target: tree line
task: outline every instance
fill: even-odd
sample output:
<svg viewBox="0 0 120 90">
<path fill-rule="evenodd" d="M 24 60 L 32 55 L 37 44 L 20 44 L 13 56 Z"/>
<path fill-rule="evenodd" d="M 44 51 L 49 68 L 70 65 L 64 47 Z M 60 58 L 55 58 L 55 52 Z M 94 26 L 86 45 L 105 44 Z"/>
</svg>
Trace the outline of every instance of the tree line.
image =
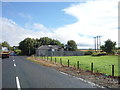
<svg viewBox="0 0 120 90">
<path fill-rule="evenodd" d="M 74 51 L 77 49 L 77 45 L 75 41 L 73 40 L 69 40 L 66 45 L 65 45 L 59 41 L 57 40 L 46 37 L 43 37 L 39 39 L 27 38 L 25 39 L 19 43 L 19 49 L 23 52 L 20 52 L 24 55 L 30 55 L 35 54 L 35 52 L 36 48 L 37 48 L 43 45 L 58 45 L 65 49 L 65 50 Z"/>
<path fill-rule="evenodd" d="M 5 40 L 3 43 L 0 44 L 4 47 L 7 47 L 11 50 L 15 51 L 15 52 L 20 54 L 23 55 L 30 55 L 35 54 L 35 52 L 36 48 L 37 48 L 43 45 L 58 45 L 62 47 L 63 48 L 65 49 L 63 50 L 72 51 L 76 51 L 77 49 L 77 45 L 75 41 L 74 40 L 70 40 L 66 43 L 68 44 L 65 44 L 65 45 L 58 40 L 52 39 L 53 38 L 44 37 L 39 38 L 41 39 L 35 38 L 37 39 L 31 38 L 25 38 L 24 40 L 20 41 L 19 46 L 18 45 L 17 50 L 15 46 L 11 47 Z"/>
<path fill-rule="evenodd" d="M 11 50 L 14 51 L 18 54 L 25 55 L 30 55 L 35 54 L 35 52 L 36 48 L 37 48 L 43 45 L 58 45 L 62 47 L 62 49 L 63 47 L 65 51 L 76 51 L 77 49 L 77 45 L 75 41 L 73 40 L 71 40 L 67 41 L 67 44 L 64 44 L 57 40 L 51 38 L 45 37 L 40 37 L 42 38 L 37 39 L 39 38 L 33 39 L 35 38 L 25 38 L 24 40 L 20 41 L 19 46 L 14 46 L 12 47 L 5 41 L 1 43 L 0 42 L 0 46 L 4 47 L 8 47 L 10 51 Z M 105 41 L 105 44 L 100 47 L 102 51 L 104 51 L 109 54 L 115 54 L 113 53 L 117 51 L 116 50 L 120 49 L 120 47 L 116 48 L 115 45 L 116 47 L 116 42 L 114 42 L 109 39 Z"/>
</svg>

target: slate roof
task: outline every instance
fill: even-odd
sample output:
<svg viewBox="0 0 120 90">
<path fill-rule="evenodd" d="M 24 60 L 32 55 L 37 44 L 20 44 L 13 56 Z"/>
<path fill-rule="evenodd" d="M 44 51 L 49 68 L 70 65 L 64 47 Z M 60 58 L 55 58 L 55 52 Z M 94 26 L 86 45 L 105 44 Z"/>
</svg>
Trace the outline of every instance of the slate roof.
<svg viewBox="0 0 120 90">
<path fill-rule="evenodd" d="M 57 45 L 43 45 L 38 48 L 39 49 L 60 49 L 61 47 Z"/>
</svg>

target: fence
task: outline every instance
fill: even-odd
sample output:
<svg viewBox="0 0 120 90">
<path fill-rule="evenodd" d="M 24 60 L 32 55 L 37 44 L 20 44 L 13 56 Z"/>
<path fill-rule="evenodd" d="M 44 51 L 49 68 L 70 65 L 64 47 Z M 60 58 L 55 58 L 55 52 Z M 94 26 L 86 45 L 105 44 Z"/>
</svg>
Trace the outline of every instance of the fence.
<svg viewBox="0 0 120 90">
<path fill-rule="evenodd" d="M 102 67 L 98 65 L 96 65 L 96 64 L 92 62 L 88 64 L 82 63 L 80 61 L 72 62 L 68 59 L 64 60 L 61 59 L 63 58 L 58 58 L 50 56 L 51 57 L 45 56 L 41 56 L 42 59 L 48 60 L 55 63 L 58 63 L 64 66 L 71 67 L 71 66 L 76 68 L 77 69 L 81 69 L 79 68 L 83 69 L 88 70 L 92 72 L 102 73 L 106 73 L 104 72 L 107 71 L 107 74 L 104 75 L 110 76 L 108 75 L 115 76 L 115 71 L 116 73 L 115 66 L 113 65 L 106 65 Z"/>
</svg>

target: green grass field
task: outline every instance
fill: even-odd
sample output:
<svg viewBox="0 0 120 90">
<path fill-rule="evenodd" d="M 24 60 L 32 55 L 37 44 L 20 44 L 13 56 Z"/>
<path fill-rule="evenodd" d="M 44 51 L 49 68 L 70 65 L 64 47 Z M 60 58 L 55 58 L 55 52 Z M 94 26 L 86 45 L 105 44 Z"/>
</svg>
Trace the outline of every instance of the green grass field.
<svg viewBox="0 0 120 90">
<path fill-rule="evenodd" d="M 59 56 L 59 57 L 52 57 L 52 60 L 54 63 L 55 59 L 56 58 L 57 63 L 60 63 L 60 58 L 62 59 L 62 63 L 65 65 L 67 65 L 68 60 L 69 58 L 70 66 L 77 66 L 77 62 L 78 60 L 80 64 L 80 68 L 84 69 L 85 70 L 91 70 L 91 64 L 93 61 L 94 67 L 94 72 L 98 72 L 103 73 L 110 75 L 112 75 L 112 70 L 111 69 L 113 64 L 115 68 L 114 75 L 117 76 L 118 76 L 118 56 L 95 56 L 97 57 L 91 56 Z M 48 57 L 49 60 L 51 60 L 51 57 Z"/>
</svg>

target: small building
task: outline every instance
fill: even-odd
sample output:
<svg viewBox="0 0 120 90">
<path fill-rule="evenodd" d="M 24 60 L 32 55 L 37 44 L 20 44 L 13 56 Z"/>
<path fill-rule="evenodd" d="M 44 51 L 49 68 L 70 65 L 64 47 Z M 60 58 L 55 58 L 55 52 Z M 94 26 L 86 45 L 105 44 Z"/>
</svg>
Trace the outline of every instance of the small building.
<svg viewBox="0 0 120 90">
<path fill-rule="evenodd" d="M 44 45 L 40 46 L 40 47 L 36 49 L 36 55 L 39 56 L 62 56 L 64 51 L 64 50 L 61 46 L 57 45 Z"/>
<path fill-rule="evenodd" d="M 60 47 L 62 46 L 56 45 L 44 45 L 40 46 L 40 47 L 36 49 L 36 56 L 83 56 L 84 54 L 84 52 L 82 51 L 64 51 L 64 48 Z"/>
</svg>

